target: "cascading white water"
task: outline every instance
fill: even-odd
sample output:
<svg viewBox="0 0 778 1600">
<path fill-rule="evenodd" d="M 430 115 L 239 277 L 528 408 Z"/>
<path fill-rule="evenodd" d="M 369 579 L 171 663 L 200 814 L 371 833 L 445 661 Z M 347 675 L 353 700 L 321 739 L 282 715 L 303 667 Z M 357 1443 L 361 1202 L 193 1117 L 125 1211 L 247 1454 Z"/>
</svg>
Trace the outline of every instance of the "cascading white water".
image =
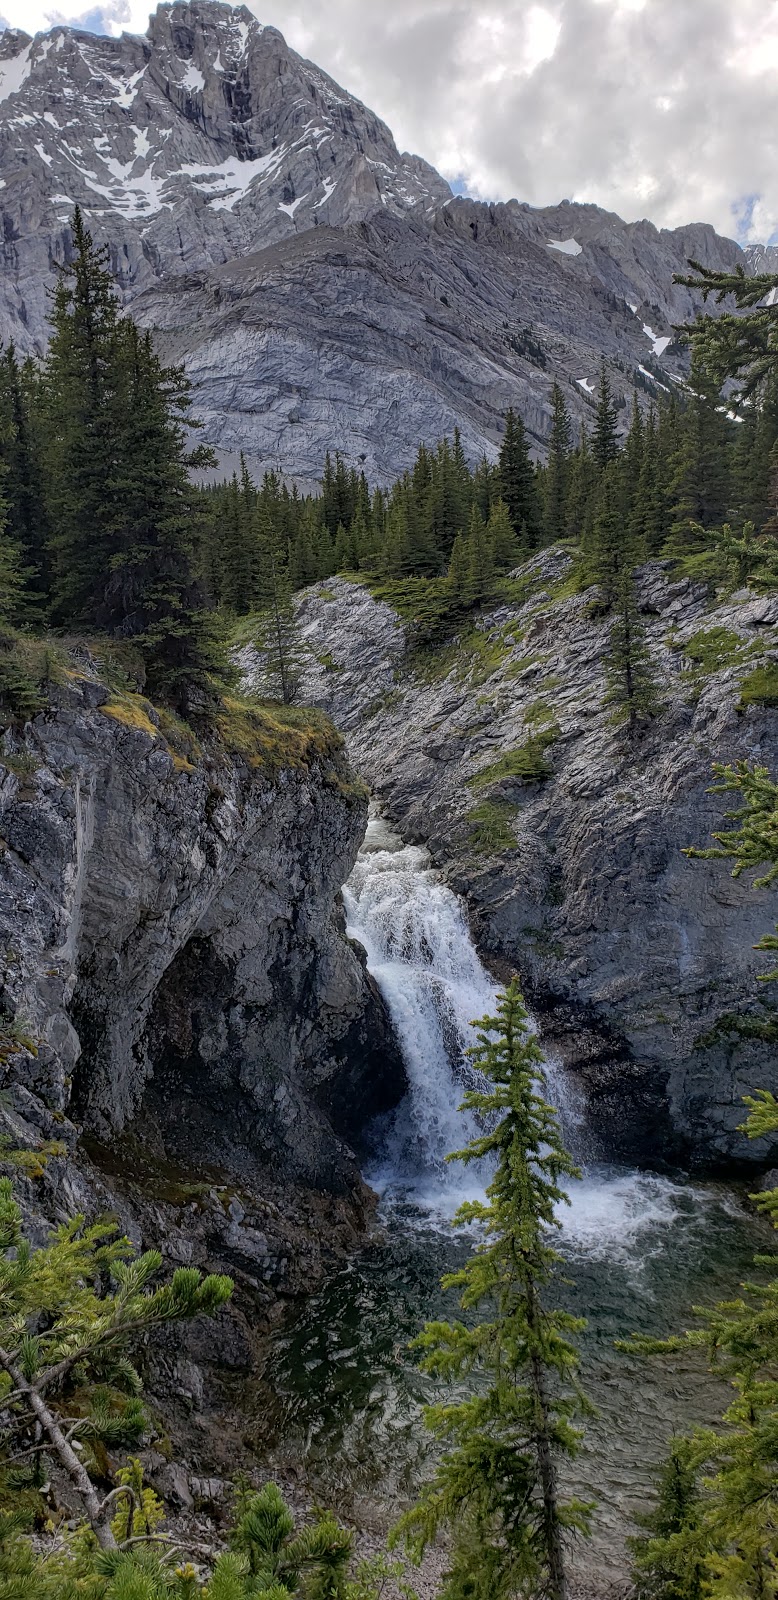
<svg viewBox="0 0 778 1600">
<path fill-rule="evenodd" d="M 460 902 L 433 869 L 426 849 L 405 845 L 379 816 L 373 815 L 356 867 L 344 891 L 349 933 L 365 946 L 369 968 L 384 996 L 406 1064 L 410 1091 L 386 1134 L 381 1161 L 368 1177 L 379 1192 L 403 1195 L 426 1211 L 449 1213 L 465 1198 L 482 1193 L 482 1185 L 458 1164 L 447 1164 L 446 1155 L 466 1143 L 477 1131 L 474 1119 L 458 1109 L 471 1072 L 465 1051 L 476 1041 L 472 1022 L 494 1011 L 496 991 L 473 946 Z"/>
<path fill-rule="evenodd" d="M 449 1218 L 464 1199 L 480 1196 L 487 1178 L 483 1170 L 445 1162 L 447 1153 L 462 1148 L 477 1131 L 475 1119 L 458 1109 L 472 1072 L 465 1053 L 476 1037 L 472 1021 L 494 1012 L 497 990 L 474 949 L 461 902 L 441 879 L 424 848 L 408 845 L 374 812 L 356 866 L 344 891 L 349 933 L 365 946 L 369 969 L 383 993 L 405 1060 L 410 1088 L 407 1097 L 384 1131 L 380 1156 L 366 1177 L 388 1203 L 407 1202 L 428 1220 Z M 647 1228 L 660 1237 L 672 1223 L 683 1220 L 685 1189 L 655 1174 L 618 1170 L 597 1164 L 585 1168 L 581 1181 L 570 1185 L 571 1206 L 562 1208 L 560 1217 L 567 1249 L 594 1258 L 645 1260 Z M 578 1158 L 584 1117 L 580 1098 L 554 1060 L 547 1061 L 548 1094 L 558 1108 L 566 1140 Z"/>
</svg>

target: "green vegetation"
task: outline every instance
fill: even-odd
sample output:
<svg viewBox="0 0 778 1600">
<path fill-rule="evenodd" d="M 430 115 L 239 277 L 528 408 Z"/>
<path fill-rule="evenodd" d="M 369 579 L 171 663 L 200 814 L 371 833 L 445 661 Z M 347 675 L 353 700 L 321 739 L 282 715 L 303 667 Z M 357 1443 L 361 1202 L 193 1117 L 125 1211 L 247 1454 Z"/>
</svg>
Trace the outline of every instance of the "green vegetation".
<svg viewBox="0 0 778 1600">
<path fill-rule="evenodd" d="M 519 809 L 508 800 L 485 800 L 468 811 L 467 820 L 470 826 L 469 848 L 474 854 L 493 855 L 516 847 L 516 838 L 512 826 Z"/>
<path fill-rule="evenodd" d="M 453 1398 L 427 1408 L 426 1424 L 442 1443 L 442 1458 L 414 1508 L 402 1517 L 396 1534 L 417 1558 L 444 1527 L 452 1533 L 452 1548 L 440 1600 L 506 1600 L 515 1595 L 547 1595 L 550 1600 L 564 1600 L 566 1593 L 566 1549 L 571 1537 L 588 1533 L 590 1507 L 574 1498 L 563 1499 L 559 1482 L 559 1464 L 577 1455 L 581 1436 L 576 1420 L 592 1412 L 577 1381 L 578 1353 L 571 1339 L 585 1324 L 557 1308 L 552 1291 L 561 1260 L 551 1241 L 559 1204 L 567 1199 L 562 1182 L 579 1174 L 562 1144 L 556 1114 L 544 1099 L 541 1052 L 529 1027 L 516 980 L 498 1000 L 497 1015 L 481 1019 L 472 1061 L 489 1085 L 466 1092 L 464 1104 L 488 1130 L 452 1158 L 466 1163 L 491 1161 L 496 1169 L 483 1202 L 468 1202 L 460 1208 L 456 1222 L 481 1227 L 483 1241 L 461 1269 L 443 1278 L 444 1287 L 458 1289 L 466 1321 L 428 1323 L 416 1341 L 425 1371 L 452 1382 L 476 1373 L 480 1381 L 464 1400 Z"/>
<path fill-rule="evenodd" d="M 744 642 L 737 634 L 722 625 L 711 629 L 697 631 L 683 646 L 683 653 L 705 674 L 711 674 L 737 662 L 745 647 Z"/>
<path fill-rule="evenodd" d="M 739 709 L 744 709 L 753 704 L 771 708 L 778 707 L 778 662 L 769 661 L 757 668 L 741 681 Z"/>
<path fill-rule="evenodd" d="M 539 728 L 521 745 L 506 751 L 495 761 L 467 780 L 469 787 L 478 790 L 491 787 L 503 780 L 513 779 L 525 782 L 540 782 L 551 776 L 553 771 L 544 754 L 558 739 L 560 732 L 556 722 Z"/>
<path fill-rule="evenodd" d="M 165 1507 L 144 1479 L 140 1459 L 129 1452 L 155 1431 L 143 1405 L 141 1380 L 132 1359 L 133 1348 L 155 1328 L 217 1311 L 232 1295 L 230 1279 L 179 1267 L 167 1281 L 160 1281 L 162 1257 L 155 1249 L 139 1255 L 110 1221 L 88 1226 L 82 1216 L 61 1224 L 44 1246 L 26 1240 L 9 1177 L 0 1179 L 0 1397 L 4 1423 L 0 1439 L 0 1595 L 9 1600 L 229 1600 L 378 1600 L 388 1578 L 412 1600 L 400 1566 L 382 1558 L 360 1563 L 353 1559 L 353 1535 L 324 1510 L 298 1526 L 275 1483 L 268 1483 L 258 1492 L 238 1486 L 226 1548 L 202 1564 L 203 1546 L 195 1543 L 190 1560 L 185 1545 L 165 1532 Z M 77 1520 L 52 1507 L 52 1465 L 68 1480 L 70 1498 L 81 1508 Z M 33 1177 L 49 1150 L 0 1153 L 0 1159 Z M 157 1446 L 170 1455 L 170 1442 L 160 1438 Z"/>
<path fill-rule="evenodd" d="M 660 1480 L 658 1506 L 642 1519 L 644 1531 L 633 1543 L 637 1593 L 651 1600 L 762 1600 L 776 1593 L 778 1536 L 778 1485 L 775 1469 L 778 1428 L 778 1382 L 775 1359 L 778 1336 L 778 1282 L 775 1255 L 759 1255 L 755 1261 L 761 1280 L 742 1284 L 738 1296 L 714 1307 L 695 1308 L 696 1328 L 668 1339 L 635 1338 L 623 1347 L 651 1355 L 675 1354 L 688 1349 L 703 1349 L 734 1392 L 717 1428 L 697 1428 L 688 1436 L 674 1441 Z M 765 769 L 742 762 L 735 767 L 718 767 L 715 792 L 735 793 L 743 804 L 728 815 L 734 827 L 715 833 L 715 847 L 687 850 L 687 856 L 732 860 L 734 876 L 765 868 L 754 886 L 768 887 L 778 875 L 778 787 Z M 767 1091 L 745 1099 L 749 1114 L 743 1129 L 751 1139 L 774 1139 L 778 1133 L 778 1101 Z M 778 1189 L 752 1196 L 759 1208 L 778 1229 Z M 755 1036 L 774 1039 L 775 1011 L 765 1008 Z M 720 1024 L 738 1036 L 749 1036 L 748 1018 L 724 1018 Z M 757 948 L 776 950 L 778 938 L 768 935 Z M 778 970 L 766 974 L 764 982 L 778 979 Z"/>
</svg>

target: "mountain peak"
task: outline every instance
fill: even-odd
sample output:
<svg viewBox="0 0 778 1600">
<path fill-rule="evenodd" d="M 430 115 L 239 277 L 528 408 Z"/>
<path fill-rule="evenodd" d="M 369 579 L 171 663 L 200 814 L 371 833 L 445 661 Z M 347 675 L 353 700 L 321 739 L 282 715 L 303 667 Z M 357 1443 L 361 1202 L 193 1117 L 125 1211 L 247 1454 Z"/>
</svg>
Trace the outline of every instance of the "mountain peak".
<svg viewBox="0 0 778 1600">
<path fill-rule="evenodd" d="M 122 284 L 130 291 L 154 281 L 162 261 L 166 272 L 202 269 L 321 223 L 342 226 L 362 221 L 381 208 L 395 214 L 432 209 L 451 194 L 447 184 L 424 161 L 400 155 L 386 124 L 320 70 L 290 49 L 279 31 L 258 21 L 245 6 L 230 6 L 214 0 L 174 0 L 157 7 L 145 36 L 125 34 L 116 39 L 61 25 L 34 38 L 16 30 L 0 35 L 0 195 L 6 245 L 11 241 L 15 282 L 9 293 L 0 332 L 26 350 L 45 344 L 46 285 L 53 261 L 64 259 L 69 247 L 68 219 L 77 201 L 96 235 L 109 240 Z"/>
</svg>

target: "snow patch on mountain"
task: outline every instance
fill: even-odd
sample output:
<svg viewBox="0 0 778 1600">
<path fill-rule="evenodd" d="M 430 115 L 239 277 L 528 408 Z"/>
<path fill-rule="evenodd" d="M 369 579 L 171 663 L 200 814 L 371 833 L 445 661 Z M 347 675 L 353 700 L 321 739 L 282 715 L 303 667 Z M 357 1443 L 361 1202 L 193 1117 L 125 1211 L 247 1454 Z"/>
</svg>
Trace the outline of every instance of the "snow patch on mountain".
<svg viewBox="0 0 778 1600">
<path fill-rule="evenodd" d="M 582 247 L 573 236 L 567 239 L 559 241 L 555 240 L 548 241 L 548 248 L 569 256 L 576 257 L 582 253 Z"/>
</svg>

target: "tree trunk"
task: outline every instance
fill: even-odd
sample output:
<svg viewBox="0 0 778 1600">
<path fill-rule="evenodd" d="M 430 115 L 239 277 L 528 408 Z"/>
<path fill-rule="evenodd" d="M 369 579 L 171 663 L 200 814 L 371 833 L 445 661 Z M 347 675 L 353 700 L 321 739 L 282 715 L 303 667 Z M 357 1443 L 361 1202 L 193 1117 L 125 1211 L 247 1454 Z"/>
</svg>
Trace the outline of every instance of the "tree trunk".
<svg viewBox="0 0 778 1600">
<path fill-rule="evenodd" d="M 105 1550 L 112 1550 L 118 1547 L 110 1526 L 103 1520 L 100 1498 L 85 1468 L 62 1431 L 55 1417 L 41 1396 L 27 1380 L 8 1354 L 0 1348 L 0 1364 L 9 1374 L 16 1388 L 24 1397 L 47 1437 L 52 1448 L 78 1493 L 93 1531 L 101 1548 Z"/>
<path fill-rule="evenodd" d="M 559 1516 L 557 1474 L 552 1455 L 549 1422 L 550 1405 L 545 1368 L 539 1354 L 533 1353 L 531 1360 L 531 1376 L 538 1423 L 535 1441 L 540 1479 L 543 1509 L 543 1539 L 548 1568 L 548 1581 L 547 1594 L 550 1600 L 566 1600 L 566 1581 L 562 1535 Z M 527 1290 L 527 1319 L 531 1332 L 537 1330 L 538 1312 L 535 1287 L 531 1282 Z"/>
</svg>

